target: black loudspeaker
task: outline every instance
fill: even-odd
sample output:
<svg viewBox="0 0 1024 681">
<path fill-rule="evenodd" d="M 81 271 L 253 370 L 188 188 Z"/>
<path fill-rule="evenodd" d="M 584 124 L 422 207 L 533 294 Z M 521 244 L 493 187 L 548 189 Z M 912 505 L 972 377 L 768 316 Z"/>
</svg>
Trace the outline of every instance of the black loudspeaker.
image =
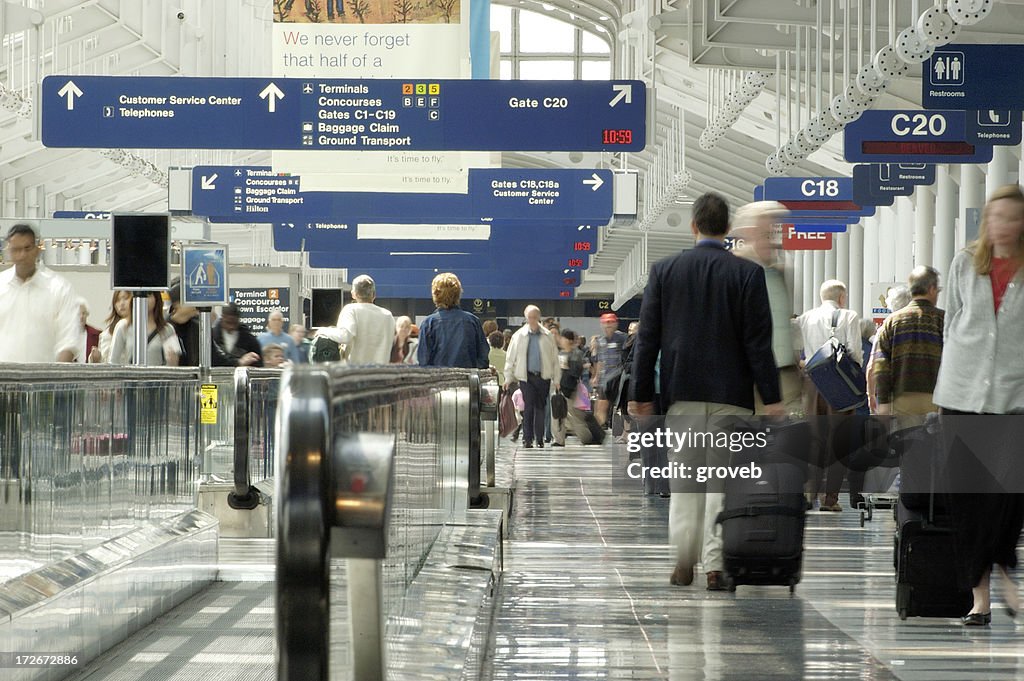
<svg viewBox="0 0 1024 681">
<path fill-rule="evenodd" d="M 311 327 L 332 326 L 336 325 L 338 320 L 343 301 L 343 293 L 341 289 L 312 289 L 311 293 L 310 312 Z"/>
<path fill-rule="evenodd" d="M 113 290 L 156 291 L 168 289 L 170 280 L 170 261 L 171 243 L 169 214 L 114 213 L 111 217 L 112 228 L 111 239 L 111 281 Z"/>
</svg>

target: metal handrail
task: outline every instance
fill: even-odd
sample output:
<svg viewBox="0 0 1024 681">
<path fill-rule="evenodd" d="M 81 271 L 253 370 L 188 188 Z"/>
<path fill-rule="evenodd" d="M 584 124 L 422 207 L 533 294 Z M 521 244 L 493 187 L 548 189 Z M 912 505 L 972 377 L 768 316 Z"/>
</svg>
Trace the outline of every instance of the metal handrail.
<svg viewBox="0 0 1024 681">
<path fill-rule="evenodd" d="M 330 619 L 328 578 L 332 534 L 339 528 L 353 526 L 345 519 L 367 510 L 364 504 L 339 496 L 351 481 L 335 479 L 339 471 L 360 465 L 338 457 L 358 456 L 349 445 L 352 433 L 339 432 L 334 420 L 337 416 L 437 394 L 445 389 L 469 389 L 469 425 L 467 434 L 470 452 L 467 506 L 480 497 L 480 380 L 494 377 L 489 371 L 388 366 L 354 367 L 324 365 L 287 369 L 281 383 L 278 420 L 277 529 L 277 585 L 278 680 L 326 680 L 329 676 Z M 385 618 L 380 597 L 382 554 L 367 556 L 365 541 L 342 548 L 339 540 L 332 553 L 360 562 L 350 564 L 349 580 L 366 579 L 365 591 L 375 596 L 357 599 L 361 608 L 374 607 L 374 613 L 360 613 L 367 629 L 352 632 L 353 657 L 359 670 L 356 677 L 367 681 L 385 677 L 383 639 L 378 630 Z M 352 612 L 353 602 L 350 597 L 350 621 L 356 622 Z"/>
<path fill-rule="evenodd" d="M 30 364 L 0 363 L 0 381 L 16 381 L 20 383 L 28 383 L 63 382 L 77 380 L 108 380 L 112 381 L 125 380 L 196 380 L 200 375 L 198 368 L 188 367 L 136 367 L 95 364 L 62 363 Z"/>
</svg>

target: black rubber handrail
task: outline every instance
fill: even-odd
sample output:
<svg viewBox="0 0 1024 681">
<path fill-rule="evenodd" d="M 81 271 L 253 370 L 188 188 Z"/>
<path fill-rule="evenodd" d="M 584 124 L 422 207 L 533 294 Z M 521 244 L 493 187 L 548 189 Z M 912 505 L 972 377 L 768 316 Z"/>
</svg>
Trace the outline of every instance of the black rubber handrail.
<svg viewBox="0 0 1024 681">
<path fill-rule="evenodd" d="M 283 498 L 278 501 L 276 605 L 278 648 L 278 678 L 287 681 L 326 681 L 328 677 L 329 630 L 328 545 L 334 505 L 331 496 L 334 487 L 330 474 L 335 432 L 335 419 L 341 414 L 428 396 L 445 389 L 469 387 L 470 501 L 480 495 L 480 432 L 479 409 L 481 379 L 488 380 L 494 373 L 487 371 L 389 366 L 362 367 L 319 365 L 286 370 L 280 390 L 290 408 L 281 414 L 279 440 L 285 450 L 277 453 L 282 472 L 278 480 Z"/>
<path fill-rule="evenodd" d="M 251 401 L 251 381 L 262 379 L 280 380 L 282 373 L 281 369 L 270 369 L 238 367 L 233 370 L 234 393 L 235 399 L 233 441 L 233 491 L 228 494 L 228 503 L 231 508 L 238 510 L 252 510 L 258 508 L 260 501 L 260 493 L 252 484 L 250 474 L 250 434 L 252 406 Z"/>
</svg>

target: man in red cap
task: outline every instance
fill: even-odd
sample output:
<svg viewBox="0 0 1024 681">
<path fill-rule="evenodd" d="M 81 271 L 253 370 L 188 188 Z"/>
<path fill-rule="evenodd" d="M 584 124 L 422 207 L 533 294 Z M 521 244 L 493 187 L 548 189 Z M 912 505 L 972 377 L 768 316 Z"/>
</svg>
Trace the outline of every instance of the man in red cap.
<svg viewBox="0 0 1024 681">
<path fill-rule="evenodd" d="M 609 402 L 618 398 L 617 390 L 621 382 L 623 347 L 627 339 L 626 334 L 618 330 L 618 316 L 611 312 L 601 315 L 600 319 L 603 335 L 597 341 L 597 366 L 592 383 L 597 396 L 595 418 L 602 427 L 606 426 L 609 416 Z M 611 385 L 607 385 L 610 379 L 616 378 L 620 379 L 611 381 Z M 616 394 L 607 394 L 612 391 Z"/>
</svg>

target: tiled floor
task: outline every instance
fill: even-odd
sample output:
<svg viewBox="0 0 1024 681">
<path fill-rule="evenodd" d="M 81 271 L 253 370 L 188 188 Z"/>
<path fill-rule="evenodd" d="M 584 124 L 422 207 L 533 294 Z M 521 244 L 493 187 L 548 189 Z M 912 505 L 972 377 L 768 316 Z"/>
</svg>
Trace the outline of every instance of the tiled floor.
<svg viewBox="0 0 1024 681">
<path fill-rule="evenodd" d="M 700 578 L 690 587 L 672 587 L 667 581 L 673 565 L 666 542 L 668 499 L 612 491 L 607 449 L 571 445 L 563 449 L 517 450 L 511 474 L 518 488 L 493 636 L 493 649 L 485 679 L 703 679 L 744 681 L 766 679 L 951 680 L 1024 678 L 1024 633 L 999 611 L 990 629 L 963 629 L 956 620 L 912 619 L 901 622 L 895 613 L 892 556 L 893 520 L 883 510 L 863 529 L 852 510 L 837 514 L 814 512 L 808 519 L 803 580 L 792 598 L 785 587 L 740 587 L 735 594 L 707 592 Z"/>
</svg>

